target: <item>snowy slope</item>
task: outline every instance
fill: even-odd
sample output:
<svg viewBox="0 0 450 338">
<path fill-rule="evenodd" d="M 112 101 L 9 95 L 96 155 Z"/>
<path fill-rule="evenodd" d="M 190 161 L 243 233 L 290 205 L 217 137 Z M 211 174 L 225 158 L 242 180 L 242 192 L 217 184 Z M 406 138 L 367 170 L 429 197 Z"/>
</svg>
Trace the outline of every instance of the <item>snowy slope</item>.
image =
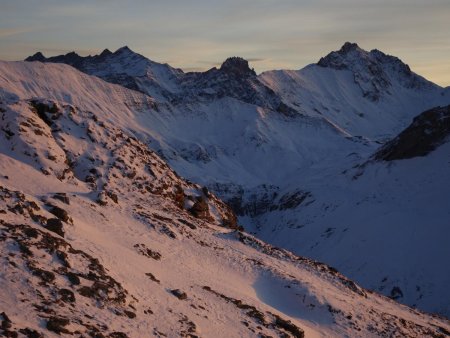
<svg viewBox="0 0 450 338">
<path fill-rule="evenodd" d="M 368 288 L 377 290 L 402 302 L 430 311 L 448 315 L 450 300 L 447 287 L 450 282 L 450 271 L 446 268 L 450 251 L 448 244 L 450 213 L 447 188 L 450 183 L 449 162 L 449 144 L 447 143 L 425 157 L 389 162 L 378 162 L 367 164 L 363 169 L 351 170 L 346 174 L 337 174 L 332 177 L 321 177 L 321 183 L 313 180 L 302 183 L 302 189 L 313 193 L 311 198 L 294 210 L 272 211 L 259 215 L 248 225 L 257 224 L 256 232 L 260 238 L 303 255 L 325 261 Z"/>
<path fill-rule="evenodd" d="M 421 78 L 398 59 L 376 50 L 368 52 L 353 44 L 346 44 L 341 49 L 321 59 L 317 65 L 311 65 L 299 71 L 272 71 L 256 76 L 244 60 L 233 58 L 226 61 L 222 67 L 205 72 L 180 75 L 170 95 L 156 98 L 158 111 L 153 110 L 125 119 L 115 118 L 114 123 L 128 130 L 154 150 L 183 176 L 208 187 L 231 204 L 240 217 L 241 223 L 265 240 L 303 255 L 321 259 L 343 271 L 366 287 L 380 290 L 389 297 L 396 286 L 404 293 L 399 301 L 433 312 L 449 315 L 447 306 L 439 299 L 449 300 L 450 294 L 445 290 L 446 272 L 437 273 L 430 283 L 420 276 L 429 275 L 430 266 L 425 260 L 418 264 L 409 258 L 421 244 L 427 258 L 444 265 L 448 256 L 432 249 L 434 241 L 438 234 L 426 238 L 426 242 L 400 237 L 395 245 L 386 245 L 384 255 L 375 255 L 371 249 L 377 246 L 377 236 L 386 237 L 392 224 L 406 224 L 413 218 L 414 232 L 423 233 L 428 215 L 436 213 L 439 219 L 432 224 L 438 227 L 449 220 L 445 205 L 438 202 L 448 181 L 444 165 L 442 175 L 428 177 L 419 173 L 410 174 L 419 181 L 430 180 L 430 193 L 437 202 L 432 205 L 425 200 L 409 199 L 404 202 L 391 205 L 391 200 L 404 201 L 411 192 L 397 187 L 412 184 L 400 172 L 392 176 L 388 169 L 383 175 L 372 177 L 363 183 L 352 178 L 359 173 L 350 169 L 365 163 L 381 144 L 401 131 L 416 115 L 429 108 L 450 103 L 450 92 Z M 353 228 L 360 226 L 362 219 L 352 215 L 372 215 L 369 223 L 380 232 L 375 236 L 367 238 L 363 231 L 352 233 L 344 230 L 342 243 L 360 243 L 364 240 L 370 244 L 356 256 L 342 244 L 342 256 L 327 248 L 329 235 L 323 233 L 335 227 L 336 220 Z M 391 261 L 390 257 L 400 257 L 388 276 L 395 281 L 385 286 L 383 270 Z M 154 94 L 154 85 L 138 87 L 142 93 Z M 373 194 L 378 194 L 377 203 L 365 204 L 360 200 L 371 200 Z M 115 68 L 116 73 L 127 72 L 129 62 L 124 61 L 122 70 Z M 389 217 L 392 210 L 397 210 L 395 220 Z M 333 213 L 334 209 L 342 211 L 340 218 Z M 370 261 L 370 269 L 360 267 Z M 447 160 L 440 155 L 441 167 Z M 448 230 L 442 229 L 444 239 Z M 98 69 L 105 67 L 98 61 Z M 422 296 L 424 288 L 428 298 Z M 136 58 L 130 53 L 130 60 Z"/>
<path fill-rule="evenodd" d="M 450 324 L 447 320 L 427 315 L 361 288 L 328 266 L 270 246 L 234 228 L 233 216 L 228 207 L 206 190 L 181 178 L 132 134 L 133 121 L 146 114 L 157 114 L 145 96 L 82 74 L 69 66 L 0 62 L 0 108 L 0 240 L 2 272 L 0 282 L 3 291 L 0 303 L 1 334 L 12 337 L 16 332 L 29 337 L 72 335 L 99 337 L 181 337 L 229 337 L 286 336 L 299 337 L 442 336 L 450 333 Z"/>
<path fill-rule="evenodd" d="M 150 60 L 139 54 L 131 51 L 126 45 L 113 53 L 106 49 L 101 54 L 93 56 L 82 57 L 74 52 L 59 56 L 46 58 L 39 52 L 34 55 L 27 58 L 26 61 L 34 61 L 58 63 L 66 63 L 86 73 L 100 77 L 107 81 L 120 84 L 124 86 L 135 90 L 144 91 L 148 94 L 160 100 L 170 99 L 177 90 L 180 79 L 184 74 L 180 69 L 173 68 L 166 64 L 161 64 Z"/>
<path fill-rule="evenodd" d="M 247 229 L 252 229 L 261 238 L 275 245 L 284 247 L 299 254 L 325 261 L 368 288 L 376 290 L 399 301 L 430 311 L 449 315 L 450 296 L 446 290 L 450 280 L 450 272 L 445 268 L 450 252 L 448 244 L 450 213 L 447 188 L 450 184 L 449 158 L 450 106 L 428 110 L 416 117 L 411 125 L 395 138 L 387 143 L 372 156 L 353 168 L 327 175 L 320 174 L 308 176 L 308 180 L 299 180 L 291 185 L 301 187 L 301 191 L 310 193 L 296 208 L 289 210 L 268 209 L 264 214 L 255 215 L 246 221 Z"/>
<path fill-rule="evenodd" d="M 209 188 L 227 201 L 240 216 L 240 222 L 266 240 L 309 257 L 321 259 L 350 275 L 364 286 L 379 290 L 389 297 L 395 285 L 402 290 L 413 289 L 406 281 L 419 287 L 416 291 L 406 292 L 397 300 L 434 312 L 450 315 L 444 305 L 422 298 L 424 287 L 432 300 L 439 299 L 445 280 L 438 275 L 431 284 L 402 271 L 418 269 L 420 275 L 427 275 L 427 263 L 416 265 L 407 255 L 416 251 L 417 243 L 404 238 L 399 245 L 386 246 L 386 255 L 374 256 L 370 249 L 360 253 L 366 256 L 352 257 L 335 255 L 333 251 L 323 254 L 327 244 L 327 235 L 321 236 L 327 229 L 335 227 L 333 213 L 323 211 L 348 205 L 364 215 L 366 206 L 359 201 L 372 198 L 372 189 L 385 187 L 384 182 L 391 182 L 390 173 L 374 177 L 375 182 L 353 189 L 353 173 L 341 174 L 365 162 L 383 142 L 392 137 L 409 124 L 413 117 L 429 108 L 450 103 L 450 91 L 429 82 L 410 71 L 409 67 L 396 58 L 375 50 L 368 52 L 353 44 L 346 44 L 341 49 L 321 59 L 317 65 L 311 65 L 299 71 L 272 71 L 256 76 L 243 59 L 234 58 L 227 60 L 221 68 L 202 73 L 181 74 L 168 96 L 157 96 L 157 110 L 124 119 L 115 118 L 114 123 L 133 132 L 136 137 L 145 142 L 182 175 Z M 94 73 L 106 68 L 110 73 L 100 73 L 103 78 L 134 70 L 134 60 L 144 58 L 126 49 L 128 56 L 121 61 L 95 62 L 89 72 Z M 411 200 L 409 209 L 399 208 L 395 222 L 404 224 L 411 218 L 417 220 L 417 231 L 423 231 L 425 218 L 421 210 L 431 213 L 433 209 L 424 200 L 422 209 L 417 207 L 418 200 Z M 381 271 L 387 263 L 387 257 L 398 256 L 400 252 L 407 252 L 397 264 L 405 266 L 391 275 L 397 282 L 385 288 Z M 378 236 L 387 236 L 388 228 L 380 227 L 390 220 L 377 215 L 374 226 L 381 230 Z M 431 178 L 438 192 L 442 192 L 446 175 Z M 353 242 L 366 241 L 364 234 L 351 235 L 344 233 L 344 237 Z M 390 198 L 378 198 L 382 210 L 390 210 Z M 373 268 L 361 272 L 361 261 L 371 259 Z M 441 222 L 449 221 L 443 205 L 438 203 Z M 407 192 L 393 190 L 393 199 L 402 200 Z M 433 259 L 444 265 L 447 257 L 432 253 Z M 139 91 L 153 95 L 153 86 L 140 86 Z M 361 220 L 348 218 L 349 225 L 357 227 Z M 429 238 L 424 250 L 431 250 L 433 238 Z M 117 59 L 120 55 L 119 51 L 108 57 Z"/>
</svg>

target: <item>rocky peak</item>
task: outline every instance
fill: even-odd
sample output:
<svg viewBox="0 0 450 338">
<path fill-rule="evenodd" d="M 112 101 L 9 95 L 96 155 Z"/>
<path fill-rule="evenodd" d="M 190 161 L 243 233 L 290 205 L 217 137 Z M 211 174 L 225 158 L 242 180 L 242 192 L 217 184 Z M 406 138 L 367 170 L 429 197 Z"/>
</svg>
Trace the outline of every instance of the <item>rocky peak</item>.
<svg viewBox="0 0 450 338">
<path fill-rule="evenodd" d="M 364 97 L 372 101 L 378 101 L 383 94 L 389 95 L 392 84 L 396 83 L 406 88 L 415 88 L 420 89 L 425 88 L 429 88 L 432 84 L 412 72 L 409 67 L 398 58 L 393 56 L 388 55 L 376 49 L 369 52 L 362 49 L 355 43 L 346 42 L 339 51 L 334 51 L 319 60 L 317 66 L 339 70 L 350 70 L 353 74 L 355 83 L 361 88 Z"/>
<path fill-rule="evenodd" d="M 128 46 L 124 46 L 116 50 L 117 51 L 113 54 L 135 54 L 135 52 L 133 52 Z"/>
<path fill-rule="evenodd" d="M 344 54 L 346 54 L 353 51 L 363 51 L 358 45 L 357 43 L 345 42 L 345 43 L 341 48 L 339 51 L 339 53 Z"/>
<path fill-rule="evenodd" d="M 76 52 L 73 51 L 68 53 L 63 56 L 59 57 L 58 56 L 56 57 L 48 58 L 47 61 L 54 62 L 61 62 L 66 63 L 75 67 L 77 65 L 83 62 L 84 58 L 76 53 Z"/>
<path fill-rule="evenodd" d="M 413 73 L 408 65 L 403 62 L 402 60 L 397 57 L 390 55 L 388 55 L 377 49 L 372 49 L 369 54 L 377 63 L 384 64 L 388 64 L 396 68 L 399 73 L 403 73 L 403 75 L 408 76 L 409 76 L 413 75 Z"/>
<path fill-rule="evenodd" d="M 346 42 L 339 51 L 334 51 L 321 58 L 317 64 L 318 66 L 339 69 L 349 69 L 353 71 L 357 68 L 361 70 L 365 69 L 374 74 L 374 70 L 383 66 L 390 66 L 391 68 L 395 67 L 400 72 L 406 75 L 412 73 L 409 67 L 398 58 L 394 56 L 388 55 L 377 49 L 374 49 L 369 52 L 361 48 L 355 43 Z"/>
<path fill-rule="evenodd" d="M 33 55 L 26 58 L 25 61 L 40 61 L 42 62 L 46 60 L 45 56 L 40 52 L 38 52 Z"/>
<path fill-rule="evenodd" d="M 351 64 L 358 60 L 367 58 L 368 52 L 362 49 L 355 43 L 346 42 L 341 48 L 340 50 L 331 52 L 326 56 L 321 58 L 317 64 L 322 67 L 325 67 L 337 69 L 349 69 Z"/>
<path fill-rule="evenodd" d="M 115 51 L 115 52 L 111 53 L 110 57 L 115 60 L 120 62 L 130 62 L 142 60 L 144 60 L 152 62 L 142 55 L 132 50 L 127 46 L 123 46 Z"/>
<path fill-rule="evenodd" d="M 221 64 L 220 70 L 229 74 L 231 74 L 241 76 L 256 76 L 256 74 L 254 70 L 249 67 L 249 65 L 248 61 L 243 58 L 239 57 L 230 57 L 225 60 L 222 65 Z"/>
<path fill-rule="evenodd" d="M 74 51 L 68 53 L 64 56 L 69 57 L 79 57 L 79 55 Z"/>
<path fill-rule="evenodd" d="M 109 49 L 105 49 L 99 56 L 101 57 L 105 57 L 110 55 L 113 54 Z"/>
</svg>

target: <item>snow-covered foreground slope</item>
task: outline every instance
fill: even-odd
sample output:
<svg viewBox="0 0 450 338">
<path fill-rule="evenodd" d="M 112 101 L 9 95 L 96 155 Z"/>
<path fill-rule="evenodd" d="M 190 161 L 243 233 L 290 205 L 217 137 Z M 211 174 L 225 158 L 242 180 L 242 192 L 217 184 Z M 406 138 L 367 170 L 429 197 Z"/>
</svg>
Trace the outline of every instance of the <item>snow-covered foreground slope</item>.
<svg viewBox="0 0 450 338">
<path fill-rule="evenodd" d="M 159 157 L 136 138 L 132 132 L 144 114 L 157 116 L 148 97 L 83 75 L 69 66 L 1 62 L 0 67 L 1 92 L 0 97 L 0 219 L 1 275 L 0 317 L 2 334 L 13 337 L 15 332 L 31 337 L 72 334 L 96 337 L 186 336 L 197 337 L 291 336 L 296 337 L 346 336 L 359 337 L 380 336 L 443 337 L 450 332 L 448 320 L 424 314 L 361 288 L 328 266 L 270 246 L 236 229 L 230 209 L 208 191 L 179 177 Z"/>
</svg>

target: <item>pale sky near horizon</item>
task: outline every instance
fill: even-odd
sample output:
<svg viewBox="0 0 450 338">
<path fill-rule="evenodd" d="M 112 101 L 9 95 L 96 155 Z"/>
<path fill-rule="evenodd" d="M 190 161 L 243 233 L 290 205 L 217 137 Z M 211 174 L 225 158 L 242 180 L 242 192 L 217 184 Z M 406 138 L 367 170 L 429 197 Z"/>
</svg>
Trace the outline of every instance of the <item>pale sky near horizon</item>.
<svg viewBox="0 0 450 338">
<path fill-rule="evenodd" d="M 130 0 L 126 1 L 112 0 L 0 0 L 0 60 L 21 60 L 39 50 L 49 56 L 75 51 L 81 55 L 96 54 L 107 48 L 113 51 L 126 44 L 133 50 L 155 61 L 167 63 L 185 70 L 205 70 L 217 65 L 230 56 L 241 56 L 248 59 L 257 72 L 272 69 L 300 69 L 341 46 L 346 41 L 357 42 L 364 50 L 379 49 L 388 54 L 397 56 L 410 65 L 413 71 L 442 86 L 450 86 L 450 0 L 231 0 Z"/>
</svg>

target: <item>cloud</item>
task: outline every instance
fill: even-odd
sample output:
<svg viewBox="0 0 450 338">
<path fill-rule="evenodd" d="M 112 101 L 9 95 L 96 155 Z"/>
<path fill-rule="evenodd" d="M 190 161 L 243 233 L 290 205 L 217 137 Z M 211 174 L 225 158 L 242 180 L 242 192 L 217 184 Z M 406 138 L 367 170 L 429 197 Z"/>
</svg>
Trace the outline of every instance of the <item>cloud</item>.
<svg viewBox="0 0 450 338">
<path fill-rule="evenodd" d="M 80 49 L 60 48 L 52 48 L 42 47 L 39 49 L 38 45 L 35 47 L 44 54 L 47 55 L 47 54 L 52 56 L 55 55 L 67 54 L 68 53 L 74 51 L 78 54 L 84 56 L 96 54 L 99 54 L 99 51 L 96 49 Z"/>
<path fill-rule="evenodd" d="M 247 61 L 252 62 L 264 62 L 268 60 L 264 58 L 263 58 L 246 58 Z"/>
<path fill-rule="evenodd" d="M 173 66 L 191 70 L 202 70 L 220 65 L 227 57 L 235 55 L 244 57 L 259 71 L 275 68 L 285 68 L 298 69 L 339 48 L 346 41 L 355 41 L 363 48 L 370 50 L 376 48 L 399 57 L 412 66 L 425 63 L 442 64 L 441 71 L 432 72 L 430 80 L 442 82 L 444 77 L 450 80 L 450 72 L 440 60 L 448 58 L 448 51 L 441 46 L 450 46 L 450 32 L 447 25 L 450 20 L 450 0 L 339 0 L 190 0 L 168 0 L 162 1 L 134 0 L 130 3 L 117 0 L 79 0 L 75 2 L 56 0 L 14 0 L 0 5 L 0 58 L 22 58 L 35 52 L 36 48 L 55 54 L 66 53 L 74 49 L 82 55 L 97 53 L 107 47 L 111 50 L 126 45 L 155 61 L 167 60 Z"/>
<path fill-rule="evenodd" d="M 184 67 L 181 69 L 185 72 L 201 72 L 205 71 L 205 68 L 201 67 Z"/>
<path fill-rule="evenodd" d="M 0 29 L 0 38 L 3 38 L 17 35 L 33 31 L 33 29 L 31 28 L 13 28 L 9 29 Z"/>
</svg>

